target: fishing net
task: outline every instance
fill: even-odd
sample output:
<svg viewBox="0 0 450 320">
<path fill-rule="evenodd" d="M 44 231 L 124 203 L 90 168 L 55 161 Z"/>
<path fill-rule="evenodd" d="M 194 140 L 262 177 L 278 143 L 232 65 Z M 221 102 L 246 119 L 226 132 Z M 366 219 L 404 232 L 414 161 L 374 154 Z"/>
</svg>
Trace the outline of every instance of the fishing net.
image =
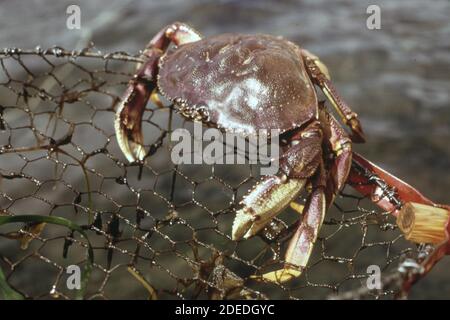
<svg viewBox="0 0 450 320">
<path fill-rule="evenodd" d="M 287 243 L 293 233 L 299 214 L 291 208 L 286 209 L 263 233 L 251 239 L 237 242 L 231 240 L 231 228 L 235 209 L 242 196 L 259 177 L 258 167 L 253 165 L 174 165 L 170 159 L 171 146 L 170 133 L 176 128 L 184 127 L 192 131 L 192 123 L 184 121 L 168 104 L 161 108 L 148 103 L 143 126 L 147 156 L 145 163 L 127 163 L 117 144 L 113 127 L 115 109 L 140 59 L 121 51 L 105 55 L 91 48 L 79 51 L 68 51 L 61 48 L 41 49 L 30 50 L 8 49 L 0 53 L 0 217 L 33 216 L 62 218 L 73 223 L 79 230 L 52 220 L 22 220 L 0 226 L 0 265 L 3 275 L 3 284 L 23 297 L 36 299 L 75 298 L 81 291 L 67 288 L 68 268 L 73 265 L 80 266 L 84 272 L 92 267 L 82 294 L 85 299 L 230 299 L 397 298 L 406 296 L 405 280 L 420 272 L 420 263 L 433 247 L 414 244 L 405 240 L 391 215 L 381 210 L 347 186 L 327 214 L 308 266 L 299 278 L 283 284 L 260 281 L 257 276 L 281 267 Z M 374 288 L 367 285 L 373 267 L 381 269 L 381 287 Z"/>
</svg>

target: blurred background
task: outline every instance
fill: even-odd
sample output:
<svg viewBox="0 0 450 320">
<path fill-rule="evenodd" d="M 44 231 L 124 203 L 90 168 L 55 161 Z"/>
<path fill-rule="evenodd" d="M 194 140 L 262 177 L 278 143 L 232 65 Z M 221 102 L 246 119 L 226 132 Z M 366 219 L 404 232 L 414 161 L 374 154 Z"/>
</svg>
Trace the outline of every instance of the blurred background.
<svg viewBox="0 0 450 320">
<path fill-rule="evenodd" d="M 41 0 L 37 1 L 2 1 L 0 5 L 0 47 L 15 47 L 30 49 L 39 46 L 45 48 L 57 45 L 70 50 L 85 47 L 91 40 L 101 52 L 124 51 L 134 54 L 144 47 L 151 37 L 164 26 L 174 21 L 187 22 L 206 36 L 227 32 L 252 33 L 265 33 L 284 36 L 316 54 L 327 64 L 335 84 L 346 101 L 360 116 L 367 138 L 367 144 L 356 146 L 356 150 L 377 164 L 416 187 L 436 202 L 450 203 L 450 18 L 450 1 L 436 0 L 425 2 L 418 0 L 393 1 L 367 0 L 349 1 L 301 0 L 227 0 L 217 1 L 173 0 L 129 1 L 59 1 Z M 450 258 L 444 258 L 429 275 L 414 287 L 410 298 L 450 299 Z M 66 7 L 72 3 L 81 8 L 81 30 L 66 29 Z M 369 15 L 365 12 L 369 5 L 378 5 L 381 9 L 381 30 L 370 30 L 365 26 Z"/>
</svg>

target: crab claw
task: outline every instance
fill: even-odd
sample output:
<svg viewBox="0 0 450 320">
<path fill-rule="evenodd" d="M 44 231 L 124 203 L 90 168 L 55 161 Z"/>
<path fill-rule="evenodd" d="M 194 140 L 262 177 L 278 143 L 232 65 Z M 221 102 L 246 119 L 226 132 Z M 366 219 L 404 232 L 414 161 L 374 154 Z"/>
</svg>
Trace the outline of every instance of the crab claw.
<svg viewBox="0 0 450 320">
<path fill-rule="evenodd" d="M 260 275 L 256 275 L 250 276 L 250 278 L 256 280 L 260 281 L 260 280 L 281 284 L 288 282 L 293 279 L 297 278 L 302 274 L 302 270 L 295 268 L 287 266 L 287 267 Z"/>
<path fill-rule="evenodd" d="M 136 83 L 135 85 L 129 86 L 125 94 L 125 98 L 121 102 L 116 114 L 115 125 L 116 136 L 118 144 L 128 161 L 132 162 L 141 161 L 145 158 L 146 153 L 143 144 L 142 126 L 141 123 L 145 105 L 148 99 L 148 91 L 142 83 Z"/>
<path fill-rule="evenodd" d="M 116 113 L 115 124 L 115 131 L 118 144 L 128 161 L 132 162 L 145 160 L 146 152 L 143 145 L 142 124 L 142 119 L 145 108 L 150 97 L 156 86 L 155 82 L 158 62 L 162 53 L 158 50 L 151 50 L 145 54 L 146 62 L 138 68 L 133 78 L 129 83 L 125 93 L 122 98 Z"/>
<path fill-rule="evenodd" d="M 232 230 L 232 240 L 246 239 L 257 234 L 260 230 L 264 228 L 266 224 L 286 207 L 299 195 L 305 184 L 306 179 L 284 179 L 277 176 L 266 176 L 257 184 L 253 188 L 244 198 L 241 204 L 244 206 L 236 212 L 236 216 L 233 223 Z"/>
</svg>

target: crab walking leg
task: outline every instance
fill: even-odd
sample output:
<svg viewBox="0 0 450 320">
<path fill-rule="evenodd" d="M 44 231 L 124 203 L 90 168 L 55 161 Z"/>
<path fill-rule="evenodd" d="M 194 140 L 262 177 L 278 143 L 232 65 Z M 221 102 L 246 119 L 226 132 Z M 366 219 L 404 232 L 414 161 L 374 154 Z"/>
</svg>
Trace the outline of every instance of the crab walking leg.
<svg viewBox="0 0 450 320">
<path fill-rule="evenodd" d="M 352 145 L 350 137 L 347 134 L 342 128 L 337 121 L 326 109 L 322 102 L 319 107 L 319 115 L 320 121 L 324 124 L 323 127 L 324 137 L 329 144 L 331 149 L 335 155 L 335 157 L 332 162 L 330 172 L 328 173 L 331 179 L 327 179 L 327 208 L 333 203 L 335 197 L 344 186 L 347 180 L 352 164 Z"/>
<path fill-rule="evenodd" d="M 350 127 L 352 131 L 352 141 L 361 143 L 365 142 L 365 139 L 361 124 L 356 113 L 352 111 L 345 101 L 341 97 L 332 83 L 330 77 L 328 70 L 325 65 L 321 62 L 319 58 L 308 51 L 302 48 L 302 54 L 309 74 L 314 83 L 320 87 L 342 119 L 342 121 Z"/>
<path fill-rule="evenodd" d="M 152 100 L 157 102 L 155 95 L 156 91 L 156 82 L 158 70 L 158 61 L 171 42 L 177 45 L 179 45 L 200 40 L 201 38 L 197 31 L 182 23 L 175 23 L 162 29 L 149 43 L 143 52 L 141 57 L 146 60 L 143 64 L 138 66 L 138 70 L 130 82 L 117 110 L 115 122 L 115 130 L 118 143 L 127 160 L 131 162 L 144 160 L 146 153 L 143 145 L 142 126 L 142 116 L 149 98 L 152 94 Z"/>
<path fill-rule="evenodd" d="M 287 251 L 285 260 L 288 266 L 292 265 L 297 268 L 304 268 L 307 264 L 319 231 L 323 223 L 324 218 L 327 206 L 326 205 L 325 188 L 324 184 L 319 186 L 315 186 L 308 199 L 303 212 L 303 218 L 299 227 L 290 242 Z"/>
</svg>

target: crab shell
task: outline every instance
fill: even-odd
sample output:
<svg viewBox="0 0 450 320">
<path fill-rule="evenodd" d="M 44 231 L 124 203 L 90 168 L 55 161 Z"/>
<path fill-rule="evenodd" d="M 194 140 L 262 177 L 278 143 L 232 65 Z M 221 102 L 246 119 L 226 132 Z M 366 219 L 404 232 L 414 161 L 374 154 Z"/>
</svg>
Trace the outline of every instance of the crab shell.
<svg viewBox="0 0 450 320">
<path fill-rule="evenodd" d="M 249 35 L 223 34 L 179 46 L 173 50 L 169 50 L 160 60 L 159 66 L 158 83 L 159 91 L 178 108 L 183 115 L 194 120 L 199 120 L 229 132 L 239 133 L 245 136 L 256 134 L 258 130 L 277 130 L 281 133 L 301 126 L 310 120 L 317 118 L 318 109 L 317 96 L 306 70 L 298 46 L 282 38 L 268 35 Z"/>
</svg>

